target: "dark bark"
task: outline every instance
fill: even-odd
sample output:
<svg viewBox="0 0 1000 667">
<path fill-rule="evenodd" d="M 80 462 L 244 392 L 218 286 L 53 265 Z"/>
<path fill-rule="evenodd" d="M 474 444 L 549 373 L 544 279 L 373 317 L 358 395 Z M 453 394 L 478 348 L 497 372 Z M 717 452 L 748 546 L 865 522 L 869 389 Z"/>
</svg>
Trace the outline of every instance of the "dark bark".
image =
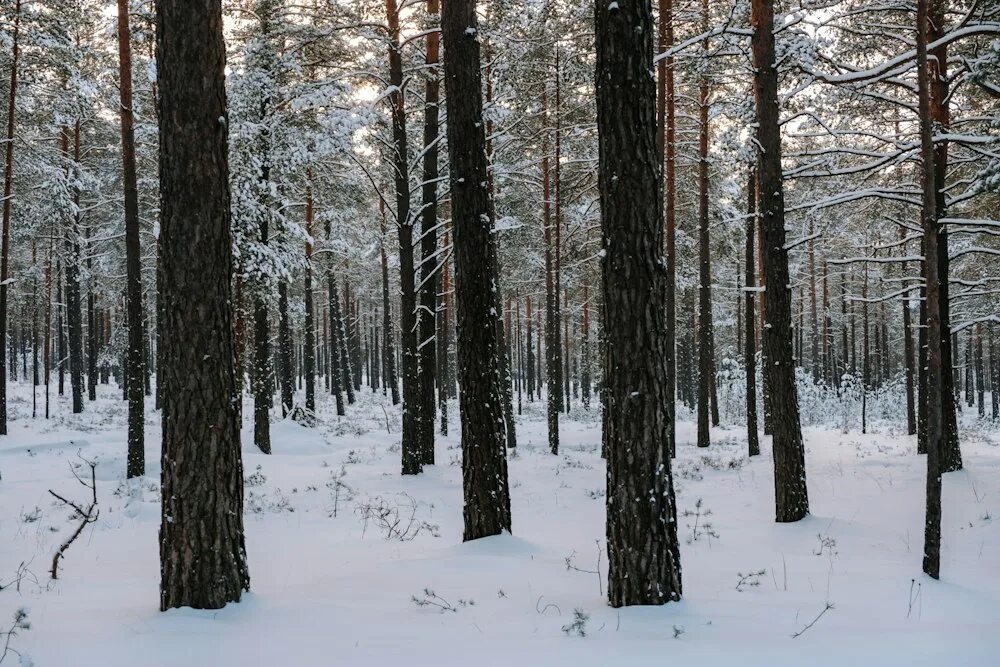
<svg viewBox="0 0 1000 667">
<path fill-rule="evenodd" d="M 709 219 L 709 184 L 708 161 L 709 129 L 709 84 L 706 73 L 700 75 L 698 107 L 699 113 L 698 194 L 699 299 L 698 312 L 698 391 L 697 414 L 697 447 L 706 447 L 710 445 L 709 427 L 710 423 L 711 385 L 714 374 L 713 347 L 713 326 L 711 292 L 711 273 Z M 707 32 L 709 22 L 708 15 L 708 0 L 701 0 L 701 22 L 702 32 Z M 706 59 L 710 44 L 707 37 L 702 41 L 702 52 Z"/>
<path fill-rule="evenodd" d="M 508 485 L 503 404 L 503 385 L 497 356 L 503 352 L 500 346 L 498 313 L 496 309 L 497 279 L 497 249 L 491 227 L 482 93 L 480 45 L 475 0 L 448 0 L 442 7 L 442 32 L 445 51 L 444 71 L 449 103 L 447 130 L 450 173 L 457 316 L 459 393 L 463 451 L 464 537 L 466 541 L 511 530 L 510 498 Z"/>
<path fill-rule="evenodd" d="M 911 303 L 910 292 L 905 292 L 902 297 L 902 314 L 904 345 L 904 364 L 906 399 L 907 433 L 912 436 L 917 433 L 917 421 L 915 405 L 915 366 L 911 317 Z M 901 226 L 899 230 L 900 238 L 905 237 L 907 230 Z M 905 275 L 909 264 L 904 262 L 901 268 L 902 274 Z M 906 244 L 902 248 L 902 254 L 906 256 Z M 908 283 L 904 283 L 903 288 L 908 287 Z"/>
<path fill-rule="evenodd" d="M 384 246 L 385 230 L 383 222 L 383 241 L 380 245 L 380 252 L 382 279 L 383 317 L 383 369 L 385 377 L 384 386 L 388 386 L 391 392 L 392 405 L 397 405 L 400 401 L 398 381 L 396 371 L 392 316 L 390 296 L 388 264 L 386 251 Z"/>
<path fill-rule="evenodd" d="M 922 174 L 922 225 L 925 257 L 924 272 L 927 309 L 927 358 L 926 405 L 927 473 L 923 571 L 934 579 L 939 578 L 940 570 L 941 518 L 941 462 L 945 441 L 942 400 L 951 400 L 950 391 L 942 385 L 943 339 L 942 310 L 939 301 L 942 288 L 938 257 L 939 248 L 937 204 L 937 181 L 933 140 L 933 123 L 930 110 L 927 52 L 928 0 L 917 0 L 916 54 L 917 58 Z"/>
<path fill-rule="evenodd" d="M 288 286 L 284 280 L 278 283 L 278 313 L 279 317 L 278 328 L 278 380 L 283 418 L 293 410 L 295 373 L 293 354 L 294 354 L 291 328 L 288 311 Z"/>
<path fill-rule="evenodd" d="M 120 114 L 123 168 L 126 259 L 126 312 L 128 331 L 125 374 L 128 378 L 128 453 L 127 474 L 129 478 L 144 475 L 144 452 L 145 336 L 143 315 L 141 261 L 136 159 L 132 102 L 132 66 L 128 0 L 117 0 L 118 25 Z"/>
<path fill-rule="evenodd" d="M 175 0 L 156 1 L 157 72 L 160 142 L 160 237 L 163 277 L 163 368 L 162 519 L 160 531 L 160 610 L 176 607 L 219 608 L 238 599 L 250 587 L 243 533 L 243 484 L 233 342 L 232 273 L 223 28 L 221 4 Z"/>
<path fill-rule="evenodd" d="M 6 133 L 2 225 L 2 235 L 0 235 L 0 435 L 7 435 L 7 362 L 5 352 L 7 348 L 9 271 L 11 210 L 13 198 L 14 141 L 16 115 L 16 101 L 20 45 L 19 41 L 21 9 L 21 0 L 15 0 L 12 40 L 10 84 L 8 94 L 8 109 Z"/>
<path fill-rule="evenodd" d="M 746 285 L 744 297 L 745 307 L 745 316 L 744 357 L 746 377 L 746 399 L 748 450 L 750 457 L 760 453 L 759 444 L 756 393 L 756 361 L 755 346 L 756 334 L 755 327 L 754 294 L 756 273 L 754 259 L 754 233 L 756 225 L 756 177 L 752 170 L 748 182 L 748 196 L 745 251 L 745 273 Z"/>
<path fill-rule="evenodd" d="M 437 234 L 437 190 L 439 146 L 439 33 L 433 32 L 426 36 L 425 62 L 426 70 L 423 140 L 424 144 L 421 225 L 421 269 L 420 306 L 418 319 L 419 335 L 418 395 L 419 427 L 418 444 L 423 464 L 435 464 L 434 446 L 436 410 L 435 377 L 437 369 L 436 352 L 436 314 L 440 279 Z M 427 0 L 427 13 L 433 22 L 439 11 L 439 0 Z"/>
<path fill-rule="evenodd" d="M 611 606 L 658 604 L 680 599 L 682 590 L 675 501 L 666 437 L 668 429 L 666 356 L 668 344 L 663 304 L 668 280 L 662 261 L 663 212 L 661 178 L 656 143 L 655 86 L 652 75 L 653 24 L 649 0 L 620 0 L 616 3 L 596 2 L 596 82 L 599 146 L 599 186 L 601 203 L 605 418 L 602 445 L 607 458 L 607 487 L 608 596 Z"/>
<path fill-rule="evenodd" d="M 955 386 L 951 337 L 949 274 L 950 270 L 948 225 L 936 225 L 938 240 L 938 275 L 940 283 L 939 299 L 941 336 L 941 387 L 943 396 L 950 396 Z M 928 112 L 935 127 L 934 133 L 947 133 L 950 125 L 950 94 L 947 67 L 948 49 L 945 44 L 928 53 Z M 959 471 L 963 465 L 959 442 L 956 408 L 956 402 L 950 400 L 942 404 L 942 422 L 943 448 L 941 454 L 941 472 Z M 939 140 L 934 144 L 935 194 L 935 216 L 940 218 L 946 215 L 946 196 L 949 146 L 947 140 Z M 927 43 L 933 42 L 943 36 L 948 28 L 944 2 L 940 0 L 929 0 L 927 7 L 928 14 L 925 29 Z"/>
<path fill-rule="evenodd" d="M 581 398 L 584 409 L 589 411 L 591 398 L 591 355 L 589 301 L 589 287 L 584 283 L 583 290 L 583 297 L 581 331 L 581 357 L 580 388 Z"/>
<path fill-rule="evenodd" d="M 558 353 L 558 321 L 556 317 L 558 306 L 558 295 L 556 284 L 556 252 L 554 248 L 554 237 L 559 228 L 558 216 L 553 224 L 551 209 L 551 200 L 550 163 L 548 153 L 547 128 L 543 127 L 542 157 L 543 217 L 543 235 L 545 247 L 544 255 L 546 296 L 545 301 L 545 361 L 546 407 L 548 442 L 550 450 L 553 454 L 558 454 L 559 446 L 559 413 L 562 408 L 561 396 L 562 392 L 561 369 Z M 547 84 L 543 84 L 542 98 L 543 124 L 547 122 L 548 107 Z"/>
<path fill-rule="evenodd" d="M 385 0 L 385 4 L 389 33 L 389 84 L 392 90 L 388 96 L 391 112 L 393 143 L 391 161 L 395 186 L 397 231 L 399 244 L 400 306 L 403 399 L 402 414 L 402 471 L 404 475 L 421 473 L 425 454 L 421 448 L 421 396 L 418 373 L 419 367 L 418 338 L 416 315 L 417 304 L 413 250 L 413 219 L 410 208 L 409 158 L 407 144 L 405 102 L 397 0 Z"/>
<path fill-rule="evenodd" d="M 768 380 L 771 405 L 780 408 L 772 410 L 773 450 L 775 472 L 776 518 L 778 522 L 798 521 L 809 513 L 803 445 L 791 347 L 791 300 L 785 232 L 780 130 L 778 123 L 778 76 L 775 57 L 774 12 L 773 0 L 752 0 L 751 9 L 753 63 L 755 68 L 754 85 L 758 124 L 757 139 L 760 146 L 760 212 L 763 223 L 763 242 L 765 249 L 766 328 L 763 333 L 764 359 L 764 373 Z"/>
<path fill-rule="evenodd" d="M 338 416 L 345 416 L 346 412 L 342 385 L 343 375 L 341 367 L 342 359 L 341 347 L 342 343 L 341 339 L 342 323 L 339 301 L 335 277 L 331 269 L 327 274 L 328 288 L 328 306 L 330 321 L 330 347 L 329 351 L 330 363 L 330 377 L 331 393 L 335 396 L 336 410 Z"/>
<path fill-rule="evenodd" d="M 665 179 L 665 231 L 664 236 L 666 276 L 667 282 L 664 299 L 667 346 L 665 363 L 667 368 L 665 401 L 667 413 L 666 438 L 665 445 L 670 457 L 676 456 L 676 427 L 675 423 L 677 372 L 676 331 L 676 210 L 675 206 L 676 178 L 676 130 L 674 76 L 674 56 L 669 56 L 660 60 L 658 64 L 658 102 L 657 115 L 659 152 L 662 156 Z M 659 0 L 659 50 L 662 54 L 674 45 L 673 0 Z"/>
<path fill-rule="evenodd" d="M 65 245 L 67 257 L 66 272 L 66 290 L 70 373 L 73 413 L 81 413 L 83 409 L 83 358 L 80 268 L 81 249 L 80 242 L 81 219 L 80 210 L 80 192 L 78 187 L 72 187 L 72 197 L 76 212 L 71 216 L 69 229 L 65 233 Z M 80 122 L 78 118 L 74 124 L 72 158 L 68 147 L 70 132 L 68 128 L 63 128 L 62 147 L 67 160 L 72 159 L 73 169 L 79 169 L 81 152 Z"/>
<path fill-rule="evenodd" d="M 315 393 L 316 377 L 316 349 L 313 296 L 312 273 L 312 262 L 313 246 L 312 242 L 313 228 L 313 200 L 311 184 L 311 172 L 307 171 L 305 220 L 307 239 L 305 245 L 304 292 L 303 368 L 305 389 L 305 422 L 312 425 L 316 407 Z"/>
<path fill-rule="evenodd" d="M 985 386 L 984 363 L 984 355 L 982 329 L 982 324 L 977 322 L 975 333 L 976 346 L 975 355 L 975 364 L 976 384 L 977 404 L 978 416 L 981 418 L 985 417 Z"/>
</svg>

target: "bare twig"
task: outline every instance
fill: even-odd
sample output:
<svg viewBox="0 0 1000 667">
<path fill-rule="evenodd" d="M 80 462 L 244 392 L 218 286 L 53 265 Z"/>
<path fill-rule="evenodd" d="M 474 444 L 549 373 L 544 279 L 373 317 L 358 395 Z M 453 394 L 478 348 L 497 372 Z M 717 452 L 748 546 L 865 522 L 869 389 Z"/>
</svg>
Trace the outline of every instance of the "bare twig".
<svg viewBox="0 0 1000 667">
<path fill-rule="evenodd" d="M 80 478 L 75 469 L 71 467 L 74 476 L 82 485 L 91 490 L 91 504 L 84 510 L 81 505 L 67 499 L 53 491 L 49 490 L 50 494 L 65 505 L 73 508 L 76 514 L 74 518 L 79 518 L 81 522 L 73 533 L 60 547 L 54 555 L 50 573 L 53 580 L 58 579 L 58 569 L 59 561 L 72 543 L 80 536 L 87 525 L 96 522 L 99 514 L 97 507 L 96 482 L 96 462 L 81 458 L 89 467 L 91 474 L 89 483 Z"/>
<path fill-rule="evenodd" d="M 809 629 L 828 611 L 834 608 L 833 602 L 826 602 L 822 611 L 809 623 L 800 630 L 790 635 L 793 639 L 798 637 L 805 633 Z"/>
</svg>

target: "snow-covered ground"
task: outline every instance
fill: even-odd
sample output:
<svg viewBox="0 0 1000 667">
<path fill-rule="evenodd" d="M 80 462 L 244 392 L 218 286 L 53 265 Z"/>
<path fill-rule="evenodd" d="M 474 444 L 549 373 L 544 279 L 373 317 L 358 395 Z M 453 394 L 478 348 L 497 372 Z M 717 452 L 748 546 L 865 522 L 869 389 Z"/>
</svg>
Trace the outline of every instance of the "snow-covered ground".
<svg viewBox="0 0 1000 667">
<path fill-rule="evenodd" d="M 812 428 L 805 429 L 811 517 L 793 525 L 773 522 L 773 476 L 768 438 L 762 455 L 749 461 L 741 427 L 714 430 L 711 449 L 697 450 L 691 421 L 680 422 L 676 479 L 685 599 L 665 607 L 613 609 L 605 604 L 604 467 L 599 455 L 600 419 L 577 408 L 563 421 L 561 455 L 547 452 L 543 404 L 528 405 L 518 424 L 518 447 L 510 462 L 513 534 L 462 544 L 462 493 L 455 404 L 450 437 L 438 439 L 437 464 L 418 477 L 400 477 L 399 410 L 366 390 L 343 420 L 324 402 L 316 429 L 285 421 L 273 424 L 271 457 L 254 451 L 248 421 L 243 432 L 246 487 L 246 533 L 252 592 L 221 611 L 158 611 L 159 414 L 147 411 L 147 476 L 133 488 L 125 487 L 125 406 L 116 390 L 106 386 L 84 415 L 71 416 L 66 398 L 55 400 L 52 420 L 31 419 L 30 388 L 18 385 L 12 392 L 10 434 L 0 440 L 0 583 L 12 581 L 22 560 L 27 563 L 19 588 L 0 590 L 0 630 L 6 630 L 16 608 L 27 607 L 31 625 L 10 643 L 39 667 L 330 665 L 769 665 L 1000 665 L 1000 524 L 991 517 L 1000 510 L 1000 430 L 963 414 L 964 470 L 945 477 L 941 581 L 921 575 L 925 465 L 912 440 L 884 422 L 871 434 Z M 70 471 L 78 455 L 96 461 L 100 518 L 68 550 L 56 582 L 48 576 L 52 555 L 77 525 L 47 490 L 84 502 L 88 495 Z"/>
</svg>

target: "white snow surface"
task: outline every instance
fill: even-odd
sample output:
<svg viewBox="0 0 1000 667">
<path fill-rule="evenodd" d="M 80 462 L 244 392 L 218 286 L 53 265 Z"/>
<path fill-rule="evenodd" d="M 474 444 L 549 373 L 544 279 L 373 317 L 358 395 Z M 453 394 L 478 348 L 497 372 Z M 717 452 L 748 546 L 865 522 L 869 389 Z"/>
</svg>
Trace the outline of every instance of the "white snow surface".
<svg viewBox="0 0 1000 667">
<path fill-rule="evenodd" d="M 925 462 L 897 424 L 880 423 L 867 435 L 830 428 L 805 428 L 811 517 L 793 524 L 775 524 L 770 438 L 763 438 L 763 455 L 748 460 L 743 427 L 713 429 L 710 449 L 696 449 L 692 421 L 680 422 L 678 456 L 674 464 L 683 573 L 684 600 L 659 607 L 610 608 L 606 603 L 605 468 L 600 455 L 600 420 L 596 409 L 586 414 L 577 402 L 561 425 L 562 452 L 556 457 L 547 450 L 543 402 L 527 403 L 518 421 L 518 448 L 509 462 L 514 533 L 462 544 L 462 489 L 456 403 L 450 405 L 452 436 L 437 439 L 437 465 L 414 477 L 400 476 L 399 407 L 365 389 L 341 420 L 322 391 L 316 428 L 277 419 L 272 428 L 273 455 L 262 455 L 252 446 L 252 409 L 244 408 L 243 454 L 246 489 L 246 538 L 252 591 L 220 611 L 158 610 L 159 414 L 147 407 L 147 475 L 130 489 L 125 484 L 125 407 L 119 389 L 105 386 L 83 415 L 70 415 L 68 397 L 53 397 L 53 419 L 31 419 L 30 386 L 12 385 L 10 434 L 0 440 L 0 583 L 9 583 L 23 560 L 30 575 L 0 592 L 0 631 L 8 628 L 15 608 L 28 607 L 31 626 L 10 643 L 38 667 L 347 665 L 351 666 L 628 665 L 997 665 L 1000 653 L 1000 522 L 1000 434 L 996 426 L 962 414 L 963 471 L 945 474 L 941 581 L 922 575 Z M 88 497 L 69 469 L 78 454 L 96 461 L 100 518 L 68 549 L 55 582 L 47 575 L 53 554 L 77 525 L 47 490 L 81 501 Z M 360 516 L 359 504 L 380 498 L 421 528 L 412 540 L 387 539 L 384 529 Z M 430 589 L 456 611 L 414 603 Z M 575 609 L 588 615 L 583 638 L 571 629 Z M 756 585 L 737 586 L 741 574 L 762 571 Z M 334 479 L 343 468 L 342 485 L 334 518 Z M 834 605 L 803 634 L 792 638 L 823 611 L 828 601 Z M 697 540 L 692 513 L 701 502 Z"/>
</svg>

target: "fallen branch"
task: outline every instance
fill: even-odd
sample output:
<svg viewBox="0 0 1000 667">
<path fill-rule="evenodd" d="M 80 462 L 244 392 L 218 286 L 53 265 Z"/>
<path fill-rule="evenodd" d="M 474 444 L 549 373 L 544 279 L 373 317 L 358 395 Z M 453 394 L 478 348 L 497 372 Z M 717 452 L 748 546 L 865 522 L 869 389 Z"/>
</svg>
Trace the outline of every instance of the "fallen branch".
<svg viewBox="0 0 1000 667">
<path fill-rule="evenodd" d="M 793 639 L 798 637 L 805 633 L 809 629 L 828 611 L 834 608 L 834 604 L 830 602 L 826 602 L 823 610 L 819 613 L 815 619 L 806 625 L 799 631 L 790 635 Z"/>
<path fill-rule="evenodd" d="M 91 473 L 89 484 L 77 475 L 76 470 L 71 467 L 72 472 L 80 484 L 91 490 L 91 503 L 85 510 L 78 504 L 63 497 L 49 489 L 49 493 L 65 505 L 73 508 L 76 513 L 74 518 L 78 518 L 82 521 L 74 532 L 60 547 L 54 555 L 50 573 L 53 580 L 58 579 L 58 569 L 59 561 L 72 543 L 80 536 L 87 525 L 96 522 L 99 514 L 97 507 L 96 482 L 96 462 L 81 458 L 89 467 Z"/>
</svg>

